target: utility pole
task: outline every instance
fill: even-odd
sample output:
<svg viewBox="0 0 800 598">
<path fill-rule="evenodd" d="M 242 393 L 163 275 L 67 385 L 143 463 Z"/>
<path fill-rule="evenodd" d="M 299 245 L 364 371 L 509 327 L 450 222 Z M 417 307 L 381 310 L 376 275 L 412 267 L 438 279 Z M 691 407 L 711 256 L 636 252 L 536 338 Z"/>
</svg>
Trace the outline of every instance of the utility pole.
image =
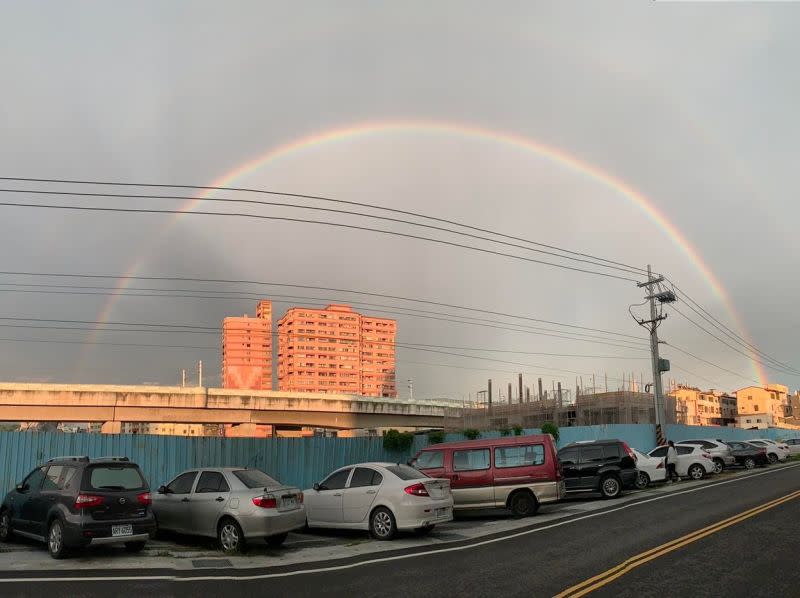
<svg viewBox="0 0 800 598">
<path fill-rule="evenodd" d="M 522 373 L 518 373 L 518 391 L 519 393 L 518 398 L 518 402 L 521 403 L 523 402 L 523 377 Z"/>
<path fill-rule="evenodd" d="M 198 363 L 198 386 L 202 388 L 203 384 L 202 377 L 203 379 L 203 364 L 201 359 Z"/>
<path fill-rule="evenodd" d="M 408 378 L 409 401 L 413 401 L 413 380 Z"/>
<path fill-rule="evenodd" d="M 184 367 L 181 372 L 181 386 L 184 387 L 186 386 L 186 370 Z"/>
<path fill-rule="evenodd" d="M 647 282 L 637 284 L 639 288 L 646 287 L 647 293 L 645 298 L 649 301 L 650 313 L 650 320 L 636 320 L 639 324 L 647 329 L 650 333 L 651 362 L 652 366 L 656 432 L 656 440 L 659 446 L 665 443 L 663 427 L 666 423 L 666 417 L 661 376 L 661 371 L 669 371 L 669 362 L 659 358 L 659 343 L 657 331 L 660 322 L 668 317 L 657 310 L 656 301 L 662 304 L 674 302 L 676 297 L 672 291 L 661 289 L 660 283 L 664 281 L 664 276 L 653 277 L 650 264 L 647 268 L 648 278 Z"/>
</svg>

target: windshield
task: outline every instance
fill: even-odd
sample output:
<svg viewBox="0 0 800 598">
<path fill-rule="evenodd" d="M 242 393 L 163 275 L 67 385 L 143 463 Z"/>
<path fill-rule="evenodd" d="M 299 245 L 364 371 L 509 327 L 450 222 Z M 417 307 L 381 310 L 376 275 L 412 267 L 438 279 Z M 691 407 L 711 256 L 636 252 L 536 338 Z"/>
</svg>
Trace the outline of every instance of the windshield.
<svg viewBox="0 0 800 598">
<path fill-rule="evenodd" d="M 400 464 L 398 465 L 394 465 L 386 466 L 386 469 L 402 480 L 412 480 L 430 477 L 424 473 L 414 468 L 407 465 Z"/>
<path fill-rule="evenodd" d="M 134 466 L 105 466 L 94 466 L 89 468 L 89 489 L 93 490 L 114 491 L 126 491 L 137 490 L 145 488 L 146 484 L 138 468 Z"/>
<path fill-rule="evenodd" d="M 263 472 L 258 469 L 234 470 L 233 475 L 237 478 L 248 488 L 264 488 L 281 486 L 281 484 Z"/>
</svg>

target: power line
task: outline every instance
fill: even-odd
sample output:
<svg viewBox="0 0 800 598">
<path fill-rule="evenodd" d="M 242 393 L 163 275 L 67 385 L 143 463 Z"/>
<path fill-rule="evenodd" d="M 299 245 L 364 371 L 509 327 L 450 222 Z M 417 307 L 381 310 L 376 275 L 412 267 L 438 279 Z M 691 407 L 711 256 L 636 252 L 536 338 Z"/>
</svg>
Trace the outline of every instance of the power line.
<svg viewBox="0 0 800 598">
<path fill-rule="evenodd" d="M 686 355 L 704 363 L 733 375 L 738 378 L 756 382 L 760 385 L 760 381 L 750 378 L 740 373 L 730 370 L 710 361 L 704 359 L 698 356 L 693 354 L 688 351 L 677 346 L 670 342 L 662 341 L 665 344 Z"/>
<path fill-rule="evenodd" d="M 583 259 L 517 244 L 451 229 L 402 219 L 359 212 L 282 202 L 271 202 L 248 199 L 211 197 L 201 198 L 190 196 L 95 193 L 83 192 L 17 189 L 0 188 L 0 192 L 61 196 L 102 198 L 151 199 L 188 200 L 215 203 L 237 203 L 249 205 L 257 205 L 315 211 L 358 217 L 418 227 L 475 239 L 573 261 L 616 270 L 635 275 L 639 275 L 637 271 L 588 259 Z"/>
<path fill-rule="evenodd" d="M 177 210 L 87 206 L 27 203 L 21 202 L 0 202 L 0 206 L 43 209 L 84 211 L 105 213 L 168 214 L 180 214 L 204 216 L 220 216 L 273 221 L 290 222 L 302 224 L 311 224 L 371 232 L 387 235 L 424 241 L 518 260 L 578 272 L 636 283 L 635 279 L 614 274 L 589 270 L 492 250 L 435 238 L 388 230 L 356 225 L 282 216 L 272 216 L 239 212 L 213 212 L 193 210 L 188 212 Z"/>
<path fill-rule="evenodd" d="M 518 237 L 483 228 L 477 227 L 456 221 L 431 216 L 415 212 L 366 203 L 337 199 L 324 196 L 279 192 L 271 190 L 238 187 L 137 183 L 113 181 L 79 180 L 12 177 L 0 177 L 0 180 L 27 182 L 34 182 L 131 187 L 185 189 L 203 190 L 207 191 L 214 190 L 253 193 L 267 195 L 300 198 L 335 203 L 343 205 L 353 205 L 393 213 L 416 217 L 460 227 L 465 229 L 494 235 L 499 237 L 522 242 L 572 255 L 590 258 L 643 273 L 645 269 L 620 262 L 598 257 L 593 255 L 569 250 L 555 246 Z M 190 199 L 197 200 L 203 198 L 191 197 Z"/>
</svg>

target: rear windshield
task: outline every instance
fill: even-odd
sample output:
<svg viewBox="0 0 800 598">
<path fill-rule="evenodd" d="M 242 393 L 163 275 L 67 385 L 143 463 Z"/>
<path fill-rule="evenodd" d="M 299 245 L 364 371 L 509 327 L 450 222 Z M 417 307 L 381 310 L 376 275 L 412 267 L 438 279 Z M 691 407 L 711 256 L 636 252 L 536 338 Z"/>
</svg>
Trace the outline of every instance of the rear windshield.
<svg viewBox="0 0 800 598">
<path fill-rule="evenodd" d="M 407 465 L 400 464 L 387 466 L 384 468 L 386 469 L 398 477 L 402 480 L 410 480 L 424 478 L 428 477 L 425 473 Z"/>
<path fill-rule="evenodd" d="M 89 482 L 90 489 L 104 491 L 127 491 L 143 489 L 146 487 L 146 483 L 137 466 L 104 465 L 102 466 L 94 466 L 89 468 Z"/>
<path fill-rule="evenodd" d="M 281 484 L 260 470 L 253 469 L 252 469 L 234 471 L 233 474 L 248 488 L 263 488 L 280 486 Z"/>
</svg>

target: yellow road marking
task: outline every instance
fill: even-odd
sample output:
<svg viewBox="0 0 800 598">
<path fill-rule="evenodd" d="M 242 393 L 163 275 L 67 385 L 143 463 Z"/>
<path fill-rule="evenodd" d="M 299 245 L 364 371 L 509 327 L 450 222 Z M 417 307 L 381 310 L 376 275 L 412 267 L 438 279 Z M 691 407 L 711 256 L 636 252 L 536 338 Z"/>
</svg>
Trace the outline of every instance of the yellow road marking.
<svg viewBox="0 0 800 598">
<path fill-rule="evenodd" d="M 555 596 L 555 598 L 578 598 L 598 589 L 641 565 L 719 531 L 793 499 L 800 497 L 800 490 L 791 493 L 700 529 L 629 558 L 604 572 L 568 588 Z"/>
</svg>

